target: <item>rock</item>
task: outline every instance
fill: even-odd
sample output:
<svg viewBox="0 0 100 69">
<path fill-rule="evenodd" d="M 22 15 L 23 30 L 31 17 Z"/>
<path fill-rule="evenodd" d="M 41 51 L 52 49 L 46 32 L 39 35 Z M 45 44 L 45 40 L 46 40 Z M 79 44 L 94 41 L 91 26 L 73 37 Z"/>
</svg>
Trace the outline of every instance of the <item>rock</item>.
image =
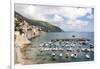
<svg viewBox="0 0 100 69">
<path fill-rule="evenodd" d="M 23 48 L 23 45 L 26 44 L 31 44 L 31 43 L 27 38 L 25 34 L 20 34 L 18 31 L 16 32 L 15 33 L 16 38 L 15 36 L 16 40 L 15 38 L 15 45 L 17 46 L 21 46 L 19 47 Z"/>
<path fill-rule="evenodd" d="M 15 41 L 15 59 L 16 57 L 15 61 L 20 64 L 32 64 L 33 63 L 31 53 L 26 53 L 30 51 L 27 50 L 31 48 L 31 41 L 28 39 L 34 38 L 40 35 L 38 28 L 39 27 L 34 26 L 34 27 L 27 22 L 27 21 L 22 18 L 24 17 L 18 16 L 16 14 L 15 19 L 15 30 L 14 34 L 15 38 L 14 37 Z"/>
</svg>

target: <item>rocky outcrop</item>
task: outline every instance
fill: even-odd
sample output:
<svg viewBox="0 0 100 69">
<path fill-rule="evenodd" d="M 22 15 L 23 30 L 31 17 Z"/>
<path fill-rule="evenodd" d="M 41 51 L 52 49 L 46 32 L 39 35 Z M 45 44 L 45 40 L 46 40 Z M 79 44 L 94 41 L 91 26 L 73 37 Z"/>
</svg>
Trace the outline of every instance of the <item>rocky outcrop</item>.
<svg viewBox="0 0 100 69">
<path fill-rule="evenodd" d="M 39 36 L 40 32 L 38 27 L 30 25 L 28 22 L 23 19 L 23 17 L 16 15 L 15 16 L 15 30 L 14 34 L 15 38 L 15 45 L 14 43 L 15 47 L 14 45 L 15 49 L 15 57 L 16 55 L 15 59 L 15 63 L 24 64 L 32 64 L 33 63 L 31 54 L 30 54 L 26 52 L 30 52 L 28 51 L 31 47 L 31 41 L 28 39 L 34 38 L 38 36 Z"/>
<path fill-rule="evenodd" d="M 25 34 L 28 39 L 33 38 L 37 36 L 39 36 L 39 29 L 41 28 L 36 27 L 38 26 L 30 25 L 26 20 L 22 19 L 24 18 L 18 15 L 16 15 L 15 18 L 15 31 L 20 31 L 20 32 Z"/>
<path fill-rule="evenodd" d="M 30 64 L 32 63 L 32 59 L 30 55 L 28 54 L 27 53 L 28 47 L 29 49 L 31 45 L 31 41 L 30 41 L 26 38 L 25 34 L 20 34 L 19 31 L 16 31 L 15 33 L 16 37 L 15 42 L 15 57 L 16 55 L 15 59 L 16 57 L 15 61 L 17 61 L 14 63 L 27 64 L 25 63 Z"/>
</svg>

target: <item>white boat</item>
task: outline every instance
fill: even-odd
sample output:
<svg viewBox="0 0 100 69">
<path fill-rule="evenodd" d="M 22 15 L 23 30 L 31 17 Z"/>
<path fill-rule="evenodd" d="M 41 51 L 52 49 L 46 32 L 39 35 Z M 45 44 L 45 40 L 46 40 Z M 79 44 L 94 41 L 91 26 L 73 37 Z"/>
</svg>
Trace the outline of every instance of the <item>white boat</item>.
<svg viewBox="0 0 100 69">
<path fill-rule="evenodd" d="M 72 48 L 68 48 L 67 51 L 72 51 Z"/>
<path fill-rule="evenodd" d="M 58 55 L 62 57 L 64 55 L 61 53 Z"/>
<path fill-rule="evenodd" d="M 72 59 L 73 58 L 77 58 L 77 55 L 75 54 L 71 54 Z"/>
<path fill-rule="evenodd" d="M 86 50 L 90 52 L 90 49 L 88 49 Z"/>
<path fill-rule="evenodd" d="M 83 51 L 85 51 L 85 48 L 80 49 Z"/>
<path fill-rule="evenodd" d="M 64 46 L 68 47 L 70 45 L 67 44 Z"/>
<path fill-rule="evenodd" d="M 55 53 L 52 53 L 52 56 L 55 56 Z"/>
<path fill-rule="evenodd" d="M 45 46 L 48 46 L 50 44 L 46 43 Z"/>
<path fill-rule="evenodd" d="M 86 54 L 85 56 L 88 60 L 90 57 L 90 55 Z"/>
<path fill-rule="evenodd" d="M 74 54 L 71 54 L 71 57 L 74 57 Z"/>
</svg>

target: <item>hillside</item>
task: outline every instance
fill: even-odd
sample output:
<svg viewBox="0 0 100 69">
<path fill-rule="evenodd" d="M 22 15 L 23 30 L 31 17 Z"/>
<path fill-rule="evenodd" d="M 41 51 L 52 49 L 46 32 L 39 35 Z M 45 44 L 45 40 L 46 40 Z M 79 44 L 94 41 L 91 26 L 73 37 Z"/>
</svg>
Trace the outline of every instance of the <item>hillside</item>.
<svg viewBox="0 0 100 69">
<path fill-rule="evenodd" d="M 34 20 L 33 20 L 26 18 L 20 14 L 16 12 L 15 13 L 15 17 L 17 14 L 17 19 L 19 19 L 19 21 L 23 20 L 27 21 L 30 25 L 36 26 L 41 28 L 42 31 L 47 32 L 62 32 L 63 30 L 56 26 L 52 25 L 49 23 L 44 21 Z"/>
</svg>

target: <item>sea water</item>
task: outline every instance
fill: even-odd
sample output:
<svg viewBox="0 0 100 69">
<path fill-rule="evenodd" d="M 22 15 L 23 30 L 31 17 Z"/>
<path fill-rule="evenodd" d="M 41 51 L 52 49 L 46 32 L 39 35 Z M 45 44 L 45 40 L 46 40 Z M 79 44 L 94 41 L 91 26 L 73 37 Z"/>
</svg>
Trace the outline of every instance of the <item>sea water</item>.
<svg viewBox="0 0 100 69">
<path fill-rule="evenodd" d="M 72 38 L 72 35 L 75 35 L 75 38 L 85 38 L 90 39 L 91 43 L 94 43 L 94 32 L 50 32 L 46 34 L 46 38 L 47 40 L 56 39 L 63 39 Z"/>
<path fill-rule="evenodd" d="M 39 37 L 38 37 L 34 39 L 33 40 L 32 44 L 33 42 L 33 46 L 37 46 L 38 47 L 41 43 L 48 42 L 53 39 L 66 39 L 73 38 L 72 35 L 75 35 L 75 38 L 86 38 L 90 40 L 89 43 L 93 44 L 94 46 L 94 32 L 42 32 Z M 51 59 L 51 55 L 52 51 L 45 51 L 41 53 L 40 52 L 41 56 L 37 56 L 36 58 L 40 57 L 40 59 L 44 62 L 39 62 L 42 63 L 57 62 L 70 62 L 85 61 L 90 61 L 94 60 L 94 52 L 91 52 L 87 53 L 81 52 L 78 54 L 78 58 L 77 59 L 69 58 L 65 58 L 65 56 L 59 57 L 61 56 L 56 55 L 55 58 L 57 60 L 53 61 L 55 60 L 52 61 Z M 61 52 L 63 55 L 65 51 L 56 51 L 55 54 L 60 54 Z M 91 58 L 90 59 L 86 59 L 85 56 L 87 54 L 89 54 Z"/>
</svg>

